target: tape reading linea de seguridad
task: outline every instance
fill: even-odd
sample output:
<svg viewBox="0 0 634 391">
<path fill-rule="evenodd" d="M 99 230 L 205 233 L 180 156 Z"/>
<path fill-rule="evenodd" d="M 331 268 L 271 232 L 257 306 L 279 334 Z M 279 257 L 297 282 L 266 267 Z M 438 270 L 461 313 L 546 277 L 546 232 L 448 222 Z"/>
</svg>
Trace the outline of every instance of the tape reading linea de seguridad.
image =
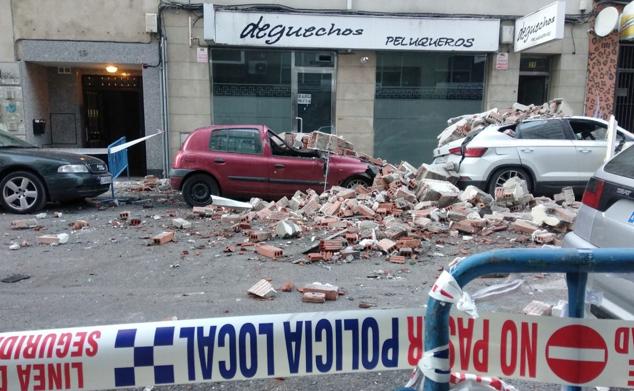
<svg viewBox="0 0 634 391">
<path fill-rule="evenodd" d="M 0 334 L 0 391 L 55 390 L 94 390 L 167 384 L 178 384 L 325 374 L 410 369 L 417 365 L 423 354 L 423 320 L 421 308 L 408 309 L 286 314 L 217 318 L 4 333 Z M 632 322 L 523 316 L 496 313 L 483 315 L 477 319 L 455 314 L 450 320 L 449 365 L 453 371 L 553 383 L 626 387 L 634 385 L 634 328 Z"/>
</svg>

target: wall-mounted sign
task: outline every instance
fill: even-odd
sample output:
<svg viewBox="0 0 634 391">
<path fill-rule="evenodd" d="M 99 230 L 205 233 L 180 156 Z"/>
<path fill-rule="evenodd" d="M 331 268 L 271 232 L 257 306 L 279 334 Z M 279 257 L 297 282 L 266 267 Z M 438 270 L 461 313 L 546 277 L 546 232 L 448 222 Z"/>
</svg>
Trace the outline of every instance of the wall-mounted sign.
<svg viewBox="0 0 634 391">
<path fill-rule="evenodd" d="M 299 93 L 301 94 L 297 94 L 297 103 L 299 104 L 310 105 L 311 103 L 312 98 L 312 94 Z"/>
<path fill-rule="evenodd" d="M 20 85 L 20 76 L 19 67 L 18 63 L 13 62 L 11 63 L 0 63 L 0 85 Z"/>
<path fill-rule="evenodd" d="M 508 70 L 509 66 L 509 53 L 507 52 L 499 52 L 501 53 L 497 53 L 495 66 L 496 70 Z"/>
<path fill-rule="evenodd" d="M 360 16 L 356 15 L 329 15 L 274 13 L 246 12 L 214 10 L 213 6 L 205 4 L 204 11 L 204 39 L 211 43 L 223 45 L 310 48 L 353 49 L 386 50 L 464 51 L 488 52 L 497 50 L 499 42 L 499 27 L 500 23 L 498 19 L 451 18 L 415 18 Z"/>
<path fill-rule="evenodd" d="M 206 47 L 197 47 L 196 56 L 197 54 L 197 62 L 200 63 L 207 63 L 208 61 L 208 48 Z"/>
<path fill-rule="evenodd" d="M 563 39 L 564 35 L 565 9 L 565 1 L 556 1 L 538 10 L 516 20 L 515 25 L 514 50 L 516 52 L 523 50 L 557 39 Z"/>
</svg>

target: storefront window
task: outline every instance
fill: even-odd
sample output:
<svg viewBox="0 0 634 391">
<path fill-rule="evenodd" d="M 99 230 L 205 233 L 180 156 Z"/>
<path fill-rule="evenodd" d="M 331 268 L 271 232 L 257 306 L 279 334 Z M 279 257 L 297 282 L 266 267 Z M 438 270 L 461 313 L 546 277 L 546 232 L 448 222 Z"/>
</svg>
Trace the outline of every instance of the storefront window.
<svg viewBox="0 0 634 391">
<path fill-rule="evenodd" d="M 375 131 L 374 154 L 391 162 L 398 163 L 402 160 L 418 165 L 424 162 L 431 162 L 434 148 L 438 145 L 436 137 L 447 125 L 447 119 L 455 116 L 482 111 L 484 83 L 485 55 L 464 55 L 410 52 L 379 52 L 377 56 L 376 91 L 375 95 L 374 126 Z"/>
<path fill-rule="evenodd" d="M 227 49 L 213 48 L 212 54 L 213 98 L 214 122 L 218 124 L 264 124 L 277 131 L 286 131 L 292 128 L 291 117 L 291 51 Z"/>
</svg>

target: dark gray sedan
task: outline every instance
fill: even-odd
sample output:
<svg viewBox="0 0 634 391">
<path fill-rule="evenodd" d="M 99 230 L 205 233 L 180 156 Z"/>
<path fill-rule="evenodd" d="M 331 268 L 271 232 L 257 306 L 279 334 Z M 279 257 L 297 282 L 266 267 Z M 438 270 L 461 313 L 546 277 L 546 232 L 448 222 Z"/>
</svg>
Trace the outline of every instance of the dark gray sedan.
<svg viewBox="0 0 634 391">
<path fill-rule="evenodd" d="M 107 166 L 102 160 L 88 156 L 39 148 L 19 139 L 4 131 L 0 131 L 0 206 L 12 213 L 31 213 L 40 209 L 49 201 L 64 201 L 81 199 L 87 197 L 94 197 L 107 191 L 112 181 L 112 177 L 108 172 Z"/>
</svg>

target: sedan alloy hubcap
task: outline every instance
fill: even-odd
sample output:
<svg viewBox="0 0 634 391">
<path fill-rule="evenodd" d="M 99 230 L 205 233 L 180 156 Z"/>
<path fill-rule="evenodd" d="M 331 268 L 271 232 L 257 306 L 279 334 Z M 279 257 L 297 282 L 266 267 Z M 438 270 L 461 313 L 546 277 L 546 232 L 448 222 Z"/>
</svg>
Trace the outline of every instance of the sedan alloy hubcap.
<svg viewBox="0 0 634 391">
<path fill-rule="evenodd" d="M 32 180 L 25 177 L 14 177 L 5 184 L 3 191 L 3 198 L 6 204 L 16 210 L 23 211 L 33 206 L 37 200 L 38 196 L 37 188 Z"/>
</svg>

